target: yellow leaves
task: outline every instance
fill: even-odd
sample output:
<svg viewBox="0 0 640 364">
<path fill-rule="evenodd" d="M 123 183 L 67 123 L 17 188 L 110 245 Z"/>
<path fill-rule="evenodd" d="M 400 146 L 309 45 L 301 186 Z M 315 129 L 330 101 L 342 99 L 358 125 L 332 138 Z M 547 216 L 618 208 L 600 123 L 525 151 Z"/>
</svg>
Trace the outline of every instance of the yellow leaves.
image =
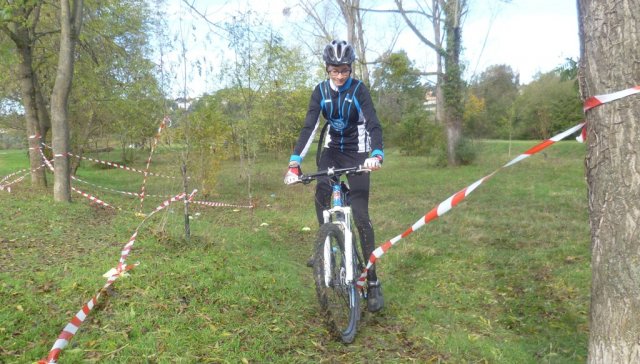
<svg viewBox="0 0 640 364">
<path fill-rule="evenodd" d="M 463 116 L 463 120 L 471 120 L 481 114 L 485 109 L 485 100 L 476 96 L 472 92 L 465 104 L 465 108 Z"/>
</svg>

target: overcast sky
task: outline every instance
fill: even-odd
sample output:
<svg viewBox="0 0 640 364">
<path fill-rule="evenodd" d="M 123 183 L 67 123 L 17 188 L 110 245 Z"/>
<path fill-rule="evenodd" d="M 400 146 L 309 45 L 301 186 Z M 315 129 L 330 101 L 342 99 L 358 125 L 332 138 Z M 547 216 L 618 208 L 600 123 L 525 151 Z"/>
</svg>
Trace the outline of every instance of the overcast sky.
<svg viewBox="0 0 640 364">
<path fill-rule="evenodd" d="M 507 64 L 521 74 L 521 83 L 529 83 L 538 72 L 547 72 L 565 62 L 566 58 L 578 59 L 579 53 L 579 43 L 576 1 L 572 0 L 513 0 L 511 4 L 505 4 L 494 1 L 477 1 L 472 1 L 469 15 L 463 30 L 465 57 L 469 62 L 469 68 L 478 72 L 493 64 Z M 486 46 L 481 48 L 486 38 Z"/>
<path fill-rule="evenodd" d="M 463 49 L 462 59 L 467 66 L 466 79 L 479 74 L 489 66 L 497 64 L 506 64 L 519 74 L 521 83 L 530 83 L 538 72 L 547 72 L 564 63 L 567 58 L 577 59 L 579 55 L 579 45 L 576 4 L 575 0 L 512 0 L 509 4 L 499 0 L 469 0 L 469 10 L 463 26 Z M 182 36 L 189 43 L 187 52 L 183 57 L 177 49 L 173 56 L 173 62 L 180 63 L 187 59 L 187 95 L 193 95 L 213 89 L 214 78 L 211 74 L 216 72 L 213 58 L 222 57 L 227 43 L 210 30 L 201 19 L 195 19 L 189 14 L 182 0 L 168 0 L 168 12 L 172 33 L 183 27 Z M 283 33 L 286 42 L 296 42 L 296 34 L 291 34 L 291 23 L 304 18 L 302 11 L 294 6 L 288 17 L 284 16 L 282 10 L 295 4 L 296 0 L 190 0 L 198 10 L 206 13 L 209 20 L 220 22 L 229 19 L 231 15 L 250 8 L 260 14 L 266 14 L 275 28 Z M 396 44 L 396 50 L 403 49 L 422 71 L 433 71 L 434 63 L 433 51 L 423 45 L 413 33 L 403 25 L 405 29 Z M 388 25 L 381 22 L 377 29 L 365 31 L 372 49 L 378 42 L 384 49 L 386 35 L 393 33 L 385 30 Z M 362 0 L 360 5 L 388 9 L 395 8 L 393 0 Z M 168 71 L 178 84 L 184 84 L 182 76 L 185 72 L 182 66 L 175 66 Z M 209 66 L 201 64 L 199 71 L 190 65 L 196 60 L 208 59 Z M 407 9 L 411 1 L 405 2 Z"/>
</svg>

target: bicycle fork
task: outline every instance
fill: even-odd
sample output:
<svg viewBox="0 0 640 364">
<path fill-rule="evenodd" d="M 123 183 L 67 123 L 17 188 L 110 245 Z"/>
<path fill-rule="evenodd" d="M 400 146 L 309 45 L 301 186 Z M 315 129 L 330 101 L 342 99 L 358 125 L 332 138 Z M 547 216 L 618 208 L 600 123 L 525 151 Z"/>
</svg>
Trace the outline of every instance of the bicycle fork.
<svg viewBox="0 0 640 364">
<path fill-rule="evenodd" d="M 340 226 L 344 234 L 344 267 L 341 267 L 341 271 L 340 278 L 345 286 L 354 282 L 354 274 L 355 270 L 354 261 L 353 234 L 349 223 L 351 216 L 351 207 L 336 206 L 328 210 L 323 211 L 324 224 L 331 222 L 331 215 L 336 216 L 342 215 L 344 217 L 335 220 L 334 223 Z M 331 256 L 337 252 L 331 250 L 330 237 L 327 237 L 325 242 L 323 251 L 324 259 L 324 274 L 325 284 L 329 287 L 331 280 L 332 264 L 335 264 L 335 260 Z"/>
</svg>

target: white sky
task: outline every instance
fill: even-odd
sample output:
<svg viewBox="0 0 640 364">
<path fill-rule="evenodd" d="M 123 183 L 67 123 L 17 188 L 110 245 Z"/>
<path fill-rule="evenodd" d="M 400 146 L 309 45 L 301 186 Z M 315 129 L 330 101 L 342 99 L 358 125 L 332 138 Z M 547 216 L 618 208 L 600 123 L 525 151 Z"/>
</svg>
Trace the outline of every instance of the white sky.
<svg viewBox="0 0 640 364">
<path fill-rule="evenodd" d="M 506 64 L 519 74 L 521 83 L 530 83 L 538 72 L 547 72 L 564 63 L 566 58 L 578 59 L 579 53 L 579 43 L 576 4 L 575 0 L 512 0 L 510 4 L 499 0 L 469 0 L 469 11 L 463 27 L 463 50 L 462 59 L 467 65 L 466 78 L 479 74 L 491 65 Z M 187 45 L 187 51 L 184 57 L 179 49 L 167 57 L 176 63 L 169 72 L 175 79 L 179 90 L 183 90 L 184 59 L 187 64 L 187 95 L 196 95 L 215 88 L 215 73 L 219 71 L 212 60 L 216 57 L 225 57 L 224 49 L 228 44 L 209 29 L 201 19 L 193 19 L 182 0 L 168 0 L 168 14 L 172 32 L 177 33 L 181 25 L 183 30 L 182 37 Z M 239 11 L 250 9 L 260 14 L 266 14 L 275 28 L 281 31 L 286 42 L 297 42 L 296 34 L 291 34 L 291 21 L 304 18 L 301 10 L 294 7 L 290 16 L 286 19 L 282 13 L 283 8 L 296 4 L 296 0 L 189 0 L 212 21 L 221 22 Z M 404 49 L 422 71 L 433 71 L 434 60 L 433 51 L 421 43 L 411 30 L 406 27 L 393 50 Z M 382 20 L 375 29 L 364 30 L 371 47 L 376 44 L 386 45 L 390 43 L 389 34 L 393 34 Z M 361 7 L 372 6 L 381 9 L 395 9 L 394 0 L 361 0 Z M 204 58 L 208 59 L 199 72 L 189 65 Z M 409 9 L 410 0 L 405 0 L 405 8 Z"/>
</svg>

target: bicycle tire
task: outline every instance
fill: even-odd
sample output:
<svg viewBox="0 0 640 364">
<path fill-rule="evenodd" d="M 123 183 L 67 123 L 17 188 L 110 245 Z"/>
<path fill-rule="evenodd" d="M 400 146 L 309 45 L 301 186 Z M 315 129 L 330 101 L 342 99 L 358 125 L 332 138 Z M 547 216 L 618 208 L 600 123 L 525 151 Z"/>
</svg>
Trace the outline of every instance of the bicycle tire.
<svg viewBox="0 0 640 364">
<path fill-rule="evenodd" d="M 357 330 L 357 324 L 360 317 L 360 294 L 356 286 L 356 281 L 346 285 L 345 278 L 345 265 L 344 234 L 339 224 L 328 223 L 321 225 L 317 238 L 314 263 L 314 275 L 317 297 L 328 327 L 331 333 L 346 344 L 353 343 Z M 325 257 L 324 253 L 326 243 L 330 248 L 330 265 L 331 273 L 329 282 L 325 282 Z M 357 256 L 354 250 L 353 267 L 357 268 Z M 355 279 L 358 273 L 354 272 Z"/>
</svg>

